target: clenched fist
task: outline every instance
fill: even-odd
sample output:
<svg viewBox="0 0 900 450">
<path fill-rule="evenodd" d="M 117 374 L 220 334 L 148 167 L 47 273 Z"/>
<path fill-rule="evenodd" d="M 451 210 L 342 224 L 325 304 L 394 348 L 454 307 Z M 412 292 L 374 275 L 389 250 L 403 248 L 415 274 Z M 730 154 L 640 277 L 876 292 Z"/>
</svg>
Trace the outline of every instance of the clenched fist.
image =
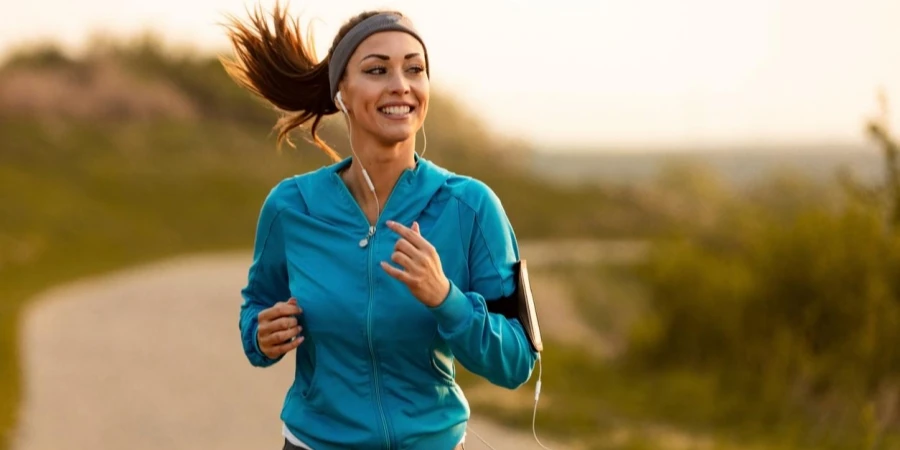
<svg viewBox="0 0 900 450">
<path fill-rule="evenodd" d="M 260 350 L 270 359 L 275 359 L 298 347 L 305 338 L 299 335 L 302 330 L 295 316 L 302 312 L 297 303 L 296 299 L 292 298 L 285 302 L 280 302 L 269 308 L 262 311 L 258 314 L 258 325 L 257 338 Z"/>
</svg>

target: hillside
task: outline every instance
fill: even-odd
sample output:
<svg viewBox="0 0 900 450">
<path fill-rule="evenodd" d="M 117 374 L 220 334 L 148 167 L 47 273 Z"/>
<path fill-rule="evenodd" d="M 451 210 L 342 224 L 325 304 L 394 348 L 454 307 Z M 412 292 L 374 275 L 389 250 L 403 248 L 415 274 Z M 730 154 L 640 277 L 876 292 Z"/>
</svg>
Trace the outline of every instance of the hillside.
<svg viewBox="0 0 900 450">
<path fill-rule="evenodd" d="M 51 46 L 24 49 L 0 65 L 0 282 L 0 290 L 5 294 L 0 302 L 0 433 L 5 434 L 13 423 L 19 392 L 17 321 L 21 305 L 35 293 L 60 282 L 143 261 L 206 250 L 245 249 L 251 244 L 259 208 L 268 190 L 282 178 L 330 163 L 298 133 L 293 139 L 297 146 L 276 151 L 273 127 L 277 115 L 230 81 L 213 55 L 193 55 L 166 48 L 149 38 L 126 44 L 99 42 L 89 54 L 73 60 Z M 496 140 L 452 102 L 450 95 L 435 91 L 427 122 L 428 142 L 427 157 L 452 170 L 476 176 L 487 182 L 500 195 L 521 238 L 556 236 L 597 236 L 631 233 L 639 218 L 615 218 L 605 210 L 615 205 L 593 188 L 550 186 L 519 170 L 529 159 L 529 149 L 520 143 Z M 322 132 L 325 140 L 339 150 L 346 147 L 341 122 L 331 120 Z"/>
<path fill-rule="evenodd" d="M 720 174 L 722 178 L 737 187 L 745 187 L 756 183 L 777 172 L 791 172 L 818 182 L 832 181 L 838 172 L 847 169 L 859 178 L 868 181 L 879 181 L 883 175 L 881 154 L 875 146 L 833 145 L 816 145 L 812 146 L 747 146 L 704 150 L 647 148 L 628 152 L 607 150 L 600 147 L 591 152 L 548 149 L 535 151 L 531 158 L 531 170 L 545 179 L 566 184 L 592 183 L 597 184 L 633 184 L 651 181 L 669 166 L 687 164 L 704 166 Z"/>
<path fill-rule="evenodd" d="M 708 448 L 891 448 L 898 440 L 897 388 L 899 303 L 900 235 L 885 228 L 884 217 L 894 217 L 894 231 L 900 227 L 900 181 L 889 189 L 833 180 L 834 169 L 848 164 L 863 179 L 884 181 L 882 151 L 821 148 L 763 154 L 756 149 L 730 154 L 700 152 L 587 155 L 547 154 L 522 143 L 496 138 L 437 86 L 427 121 L 428 157 L 450 169 L 482 179 L 499 194 L 521 240 L 566 238 L 572 246 L 551 245 L 555 261 L 577 260 L 591 249 L 578 243 L 615 237 L 652 243 L 640 262 L 582 267 L 549 264 L 548 274 L 573 290 L 577 311 L 610 345 L 605 360 L 590 358 L 580 349 L 548 341 L 547 368 L 541 426 L 558 435 L 581 435 L 596 447 L 659 448 L 644 439 L 648 434 L 685 435 L 732 443 Z M 40 291 L 66 281 L 138 263 L 202 251 L 248 250 L 262 199 L 278 180 L 330 162 L 296 133 L 296 146 L 276 151 L 272 128 L 277 115 L 228 79 L 215 57 L 168 48 L 147 37 L 128 43 L 98 42 L 87 55 L 70 59 L 51 46 L 24 49 L 0 65 L 0 289 L 0 400 L 0 450 L 13 423 L 20 392 L 18 320 L 22 305 Z M 492 412 L 506 423 L 531 428 L 530 392 L 525 392 L 521 403 L 498 401 Z M 339 151 L 347 147 L 342 122 L 330 120 L 322 137 Z"/>
</svg>

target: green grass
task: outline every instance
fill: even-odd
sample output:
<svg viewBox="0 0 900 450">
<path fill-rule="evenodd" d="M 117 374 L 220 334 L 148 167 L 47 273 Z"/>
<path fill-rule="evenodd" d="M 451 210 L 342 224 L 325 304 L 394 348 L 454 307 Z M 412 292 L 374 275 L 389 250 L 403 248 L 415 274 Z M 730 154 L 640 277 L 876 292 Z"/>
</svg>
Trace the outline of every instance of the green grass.
<svg viewBox="0 0 900 450">
<path fill-rule="evenodd" d="M 25 303 L 40 291 L 66 281 L 156 259 L 202 251 L 250 249 L 260 206 L 268 191 L 282 178 L 329 163 L 322 153 L 295 138 L 300 150 L 285 147 L 280 155 L 274 148 L 274 138 L 267 128 L 212 121 L 189 123 L 124 121 L 120 123 L 77 123 L 68 121 L 0 120 L 0 219 L 0 292 L 4 292 L 0 307 L 0 450 L 7 444 L 16 420 L 21 381 L 18 333 L 19 316 Z M 520 238 L 541 237 L 570 233 L 592 217 L 577 209 L 567 208 L 574 200 L 584 205 L 591 191 L 546 186 L 525 175 L 498 171 L 488 155 L 463 165 L 446 164 L 449 169 L 478 174 L 508 201 L 507 210 Z M 446 141 L 431 138 L 428 152 L 451 160 L 453 150 Z M 597 235 L 610 231 L 606 228 L 579 227 Z M 522 196 L 540 201 L 518 202 Z M 557 222 L 540 219 L 547 216 L 559 218 Z"/>
<path fill-rule="evenodd" d="M 7 448 L 20 398 L 18 318 L 26 302 L 40 291 L 66 281 L 156 259 L 201 251 L 248 249 L 262 199 L 277 180 L 328 162 L 315 151 L 275 153 L 268 130 L 211 122 L 184 124 L 160 122 L 92 125 L 21 120 L 0 122 L 0 193 L 0 292 L 5 293 L 0 305 L 0 449 Z M 626 449 L 659 448 L 667 433 L 701 440 L 710 439 L 723 449 L 828 447 L 826 441 L 848 443 L 857 448 L 867 437 L 858 433 L 840 440 L 801 420 L 789 420 L 794 410 L 754 402 L 715 377 L 686 371 L 638 372 L 614 363 L 587 359 L 581 351 L 549 341 L 544 356 L 543 398 L 538 416 L 538 435 L 561 438 L 576 436 L 592 448 Z M 502 196 L 521 239 L 570 234 L 597 218 L 596 211 L 584 206 L 595 203 L 598 211 L 610 205 L 592 191 L 566 190 L 542 185 L 527 176 L 489 172 L 476 168 L 462 172 L 479 174 Z M 572 283 L 585 319 L 607 338 L 624 343 L 632 320 L 646 308 L 642 286 L 628 267 L 564 268 L 555 271 Z M 473 399 L 473 406 L 503 422 L 530 430 L 531 407 L 510 409 Z M 588 227 L 592 236 L 619 236 L 627 227 Z M 863 412 L 850 411 L 848 429 L 858 429 Z M 460 381 L 470 387 L 478 381 L 460 369 Z M 442 152 L 440 141 L 432 140 L 430 152 Z M 898 444 L 895 437 L 889 437 L 879 449 Z M 522 392 L 530 397 L 534 380 Z"/>
<path fill-rule="evenodd" d="M 262 199 L 277 180 L 328 162 L 314 150 L 275 152 L 268 130 L 217 122 L 182 124 L 162 122 L 99 125 L 8 120 L 0 123 L 0 193 L 0 291 L 5 294 L 0 302 L 0 449 L 7 449 L 20 399 L 18 318 L 27 301 L 40 291 L 66 281 L 156 259 L 201 251 L 248 249 Z M 695 439 L 712 439 L 724 449 L 828 447 L 820 444 L 829 436 L 803 422 L 780 420 L 791 411 L 783 410 L 768 423 L 760 419 L 771 417 L 773 407 L 759 407 L 715 379 L 690 372 L 636 373 L 619 366 L 585 358 L 582 352 L 550 341 L 545 352 L 542 402 L 538 417 L 539 436 L 560 437 L 577 436 L 592 448 L 629 449 L 659 448 L 658 431 L 672 429 Z M 543 185 L 526 176 L 475 169 L 460 171 L 479 174 L 502 196 L 521 239 L 570 234 L 596 219 L 596 210 L 609 206 L 592 191 L 566 190 Z M 625 267 L 575 269 L 567 266 L 556 271 L 573 283 L 585 319 L 609 339 L 624 341 L 631 322 L 644 308 L 642 285 Z M 531 425 L 531 407 L 512 410 L 473 400 L 479 412 L 491 414 L 503 422 L 528 430 Z M 619 236 L 628 226 L 587 228 L 593 236 Z M 478 382 L 462 369 L 459 378 L 466 387 Z M 441 142 L 432 139 L 430 152 L 441 152 Z M 522 393 L 529 396 L 535 380 Z"/>
<path fill-rule="evenodd" d="M 861 429 L 864 411 L 849 411 L 843 427 L 832 429 L 797 419 L 799 412 L 786 409 L 778 411 L 779 405 L 756 404 L 743 393 L 722 385 L 715 378 L 690 371 L 643 372 L 636 373 L 613 362 L 603 362 L 585 357 L 583 352 L 552 341 L 545 342 L 542 394 L 535 424 L 539 436 L 596 449 L 620 450 L 642 448 L 664 449 L 679 448 L 678 441 L 725 450 L 798 449 L 813 448 L 825 450 L 852 448 L 890 449 L 900 445 L 900 436 L 893 434 L 882 437 L 881 445 L 876 447 L 866 445 L 870 437 Z M 531 432 L 533 408 L 524 402 L 517 408 L 506 407 L 489 396 L 485 398 L 469 398 L 473 411 L 491 416 L 502 424 Z M 464 390 L 485 383 L 460 367 L 457 376 Z M 537 372 L 528 385 L 522 388 L 525 396 L 532 399 Z"/>
<path fill-rule="evenodd" d="M 26 51 L 1 68 L 41 68 L 88 80 L 102 61 L 123 69 L 118 84 L 104 86 L 117 95 L 139 100 L 148 92 L 132 79 L 165 81 L 196 106 L 203 119 L 193 122 L 144 121 L 122 110 L 119 118 L 55 119 L 22 119 L 16 111 L 0 111 L 0 290 L 0 426 L 0 450 L 7 449 L 20 399 L 19 319 L 23 306 L 36 294 L 61 282 L 188 252 L 249 249 L 262 199 L 278 180 L 328 162 L 321 153 L 295 138 L 302 150 L 276 154 L 269 128 L 275 117 L 227 78 L 215 58 L 183 59 L 149 41 L 119 48 L 113 40 L 96 51 L 98 59 L 67 60 L 58 50 Z M 542 402 L 538 417 L 538 435 L 561 438 L 574 436 L 591 449 L 666 449 L 673 439 L 711 441 L 714 449 L 900 448 L 898 436 L 886 436 L 879 446 L 872 445 L 872 413 L 862 405 L 852 405 L 837 422 L 811 423 L 800 410 L 775 396 L 757 398 L 723 375 L 684 369 L 654 370 L 586 358 L 582 351 L 546 341 Z M 729 212 L 717 209 L 723 199 L 715 182 L 692 171 L 675 171 L 639 188 L 552 186 L 511 166 L 528 167 L 530 155 L 517 144 L 493 138 L 447 96 L 433 93 L 429 116 L 429 157 L 448 168 L 483 179 L 502 199 L 520 239 L 563 237 L 611 237 L 642 238 L 665 234 L 710 215 L 729 217 Z M 632 324 L 647 311 L 646 288 L 628 267 L 564 268 L 554 272 L 571 283 L 584 319 L 619 349 L 628 344 Z M 472 398 L 474 408 L 511 425 L 530 430 L 533 381 L 521 391 L 525 406 L 506 407 L 487 399 Z M 346 148 L 341 126 L 326 126 L 323 137 L 336 148 Z M 460 381 L 469 388 L 480 382 L 461 368 Z M 772 188 L 780 205 L 792 190 L 777 186 Z M 506 151 L 507 160 L 497 159 L 497 150 Z"/>
<path fill-rule="evenodd" d="M 0 291 L 4 292 L 0 312 L 0 448 L 8 445 L 19 402 L 21 375 L 17 320 L 26 301 L 42 290 L 62 282 L 140 262 L 196 251 L 246 248 L 254 232 L 256 216 L 263 198 L 276 180 L 301 169 L 303 165 L 295 154 L 276 155 L 270 143 L 235 128 L 222 125 L 124 124 L 120 127 L 82 126 L 6 120 L 0 124 L 0 141 L 5 142 L 0 158 L 0 192 L 4 192 L 0 207 Z"/>
<path fill-rule="evenodd" d="M 831 449 L 856 448 L 887 449 L 900 447 L 900 435 L 889 432 L 882 436 L 880 445 L 874 446 L 869 413 L 864 404 L 851 405 L 825 421 L 782 396 L 759 395 L 723 373 L 703 372 L 689 368 L 652 370 L 630 364 L 626 357 L 605 361 L 586 357 L 582 351 L 551 340 L 545 342 L 542 397 L 537 419 L 538 434 L 563 440 L 574 437 L 579 444 L 598 449 L 681 448 L 669 441 L 685 440 L 717 449 L 797 449 L 804 448 Z M 604 338 L 626 343 L 632 325 L 648 306 L 640 278 L 631 266 L 572 267 L 566 266 L 548 270 L 568 281 L 574 289 L 574 298 L 584 319 Z M 475 410 L 496 417 L 503 423 L 525 430 L 531 430 L 532 409 L 524 404 L 512 408 L 490 396 L 469 399 Z M 465 389 L 485 383 L 461 368 L 459 379 Z M 534 391 L 536 373 L 524 390 L 529 397 Z M 498 399 L 510 396 L 496 387 Z"/>
</svg>

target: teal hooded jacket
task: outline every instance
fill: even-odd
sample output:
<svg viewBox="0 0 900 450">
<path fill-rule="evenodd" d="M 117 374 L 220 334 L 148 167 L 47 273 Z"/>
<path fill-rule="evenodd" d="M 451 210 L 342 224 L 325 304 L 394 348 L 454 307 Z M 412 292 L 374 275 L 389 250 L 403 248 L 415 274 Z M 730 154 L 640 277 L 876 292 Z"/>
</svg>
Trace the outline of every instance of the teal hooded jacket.
<svg viewBox="0 0 900 450">
<path fill-rule="evenodd" d="M 252 262 L 242 296 L 239 325 L 244 351 L 252 366 L 269 367 L 284 358 L 270 359 L 261 352 L 256 341 L 259 312 L 294 296 L 303 312 L 297 317 L 305 339 L 295 351 L 295 378 L 284 399 L 281 418 L 290 433 L 315 450 L 344 449 L 409 449 L 450 450 L 462 440 L 471 409 L 455 378 L 455 363 L 499 386 L 514 389 L 528 382 L 537 359 L 518 320 L 487 312 L 485 303 L 509 295 L 515 290 L 514 263 L 520 259 L 515 234 L 498 197 L 483 181 L 453 173 L 417 155 L 415 167 L 404 171 L 384 205 L 373 235 L 366 240 L 371 226 L 338 173 L 350 165 L 350 158 L 279 182 L 264 200 L 259 218 Z M 385 225 L 389 219 L 410 227 L 417 220 L 422 236 L 436 248 L 451 288 L 441 305 L 431 308 L 419 302 L 403 283 L 393 278 L 380 267 L 381 261 L 388 261 L 399 236 Z"/>
</svg>

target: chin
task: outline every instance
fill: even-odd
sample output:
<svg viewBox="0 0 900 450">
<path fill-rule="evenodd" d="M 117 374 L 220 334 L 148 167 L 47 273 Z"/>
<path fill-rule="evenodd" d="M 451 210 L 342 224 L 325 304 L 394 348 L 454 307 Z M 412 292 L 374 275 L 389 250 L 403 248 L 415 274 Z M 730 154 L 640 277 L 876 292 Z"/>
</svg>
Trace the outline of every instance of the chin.
<svg viewBox="0 0 900 450">
<path fill-rule="evenodd" d="M 397 144 L 407 141 L 415 137 L 415 128 L 408 126 L 401 129 L 387 130 L 382 130 L 379 136 L 380 140 L 386 144 L 390 145 Z"/>
</svg>

